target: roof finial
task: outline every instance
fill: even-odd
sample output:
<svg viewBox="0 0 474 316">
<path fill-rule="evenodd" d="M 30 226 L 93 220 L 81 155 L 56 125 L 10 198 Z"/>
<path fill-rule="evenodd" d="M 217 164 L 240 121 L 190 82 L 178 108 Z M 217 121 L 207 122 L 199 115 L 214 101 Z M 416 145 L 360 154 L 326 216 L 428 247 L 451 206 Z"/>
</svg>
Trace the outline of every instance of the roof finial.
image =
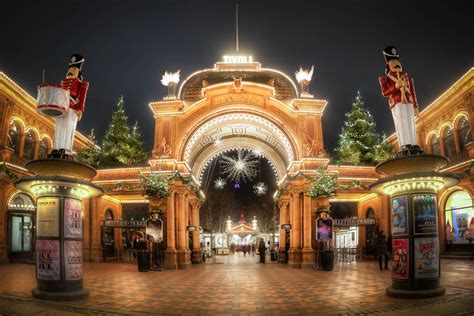
<svg viewBox="0 0 474 316">
<path fill-rule="evenodd" d="M 235 6 L 236 14 L 235 12 L 236 26 L 236 52 L 240 51 L 239 50 L 239 37 L 238 20 L 238 2 L 236 2 L 236 8 Z"/>
</svg>

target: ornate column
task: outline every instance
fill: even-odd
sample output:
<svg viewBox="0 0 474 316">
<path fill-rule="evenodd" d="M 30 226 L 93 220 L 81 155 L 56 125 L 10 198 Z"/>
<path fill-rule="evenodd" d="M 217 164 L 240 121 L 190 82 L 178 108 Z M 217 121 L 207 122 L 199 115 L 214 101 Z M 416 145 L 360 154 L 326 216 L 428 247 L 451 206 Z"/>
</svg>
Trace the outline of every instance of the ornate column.
<svg viewBox="0 0 474 316">
<path fill-rule="evenodd" d="M 187 237 L 186 224 L 187 226 L 185 212 L 186 207 L 186 203 L 185 190 L 178 192 L 178 207 L 177 211 L 178 217 L 178 246 L 177 253 L 178 269 L 185 269 L 189 267 L 190 263 L 187 255 L 186 244 L 185 240 Z"/>
<path fill-rule="evenodd" d="M 103 262 L 103 251 L 101 241 L 101 228 L 100 224 L 99 201 L 99 197 L 93 197 L 89 199 L 90 224 L 89 222 L 91 235 L 90 258 L 91 262 Z"/>
<path fill-rule="evenodd" d="M 199 218 L 200 209 L 200 205 L 199 201 L 195 200 L 191 202 L 192 212 L 192 223 L 195 227 L 195 229 L 192 233 L 193 239 L 193 250 L 192 248 L 193 263 L 201 263 L 200 241 L 200 233 L 199 229 L 200 225 Z"/>
<path fill-rule="evenodd" d="M 38 134 L 38 138 L 39 139 L 35 140 L 34 145 L 34 156 L 33 154 L 34 159 L 38 159 L 39 150 L 39 146 L 41 141 L 39 138 L 39 136 Z"/>
<path fill-rule="evenodd" d="M 459 135 L 457 129 L 456 130 L 454 126 L 453 128 L 453 132 L 454 136 L 455 144 L 456 153 L 460 153 L 462 151 L 461 147 L 461 143 Z"/>
<path fill-rule="evenodd" d="M 20 139 L 18 151 L 18 156 L 23 157 L 24 149 L 26 134 L 24 130 L 20 135 Z"/>
<path fill-rule="evenodd" d="M 7 246 L 6 242 L 7 238 L 7 219 L 8 221 L 7 212 L 7 200 L 6 202 L 7 196 L 7 188 L 9 181 L 8 177 L 6 175 L 0 176 L 0 234 L 0 263 L 8 263 Z"/>
<path fill-rule="evenodd" d="M 293 268 L 301 268 L 301 218 L 300 201 L 299 192 L 297 191 L 292 194 L 291 201 L 292 216 L 291 227 L 291 232 L 292 232 L 290 240 L 289 259 L 288 264 Z"/>
<path fill-rule="evenodd" d="M 279 262 L 282 263 L 286 263 L 286 233 L 287 229 L 281 228 L 283 224 L 289 224 L 287 219 L 287 215 L 288 211 L 289 201 L 285 199 L 286 200 L 281 200 L 279 204 L 280 212 L 280 225 L 279 246 Z"/>
<path fill-rule="evenodd" d="M 176 249 L 175 228 L 175 193 L 172 189 L 170 195 L 167 201 L 166 218 L 166 235 L 167 247 L 165 251 L 165 269 L 177 269 L 177 253 Z"/>
<path fill-rule="evenodd" d="M 302 260 L 302 267 L 306 268 L 310 268 L 314 267 L 315 263 L 315 253 L 313 248 L 311 244 L 312 222 L 311 198 L 309 194 L 305 193 L 303 199 L 303 203 L 304 211 L 303 209 L 304 223 L 303 241 Z"/>
</svg>

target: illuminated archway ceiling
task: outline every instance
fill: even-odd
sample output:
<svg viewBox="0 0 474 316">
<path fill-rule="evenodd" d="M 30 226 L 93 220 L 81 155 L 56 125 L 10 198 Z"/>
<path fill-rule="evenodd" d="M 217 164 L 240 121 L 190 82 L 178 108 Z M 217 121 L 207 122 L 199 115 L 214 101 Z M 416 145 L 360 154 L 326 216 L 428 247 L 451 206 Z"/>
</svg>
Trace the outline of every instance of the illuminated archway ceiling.
<svg viewBox="0 0 474 316">
<path fill-rule="evenodd" d="M 275 151 L 286 166 L 293 161 L 295 156 L 290 141 L 282 131 L 272 123 L 260 117 L 249 114 L 227 114 L 215 118 L 207 122 L 194 132 L 186 145 L 184 155 L 184 161 L 192 166 L 199 155 L 209 146 L 216 146 L 216 140 L 232 139 L 233 146 L 237 148 L 246 145 L 251 139 L 259 141 L 253 145 L 257 147 L 259 142 L 271 148 Z"/>
<path fill-rule="evenodd" d="M 264 84 L 268 84 L 272 79 L 275 90 L 275 98 L 282 100 L 287 100 L 297 98 L 297 92 L 294 84 L 288 77 L 281 73 L 270 69 L 261 69 L 257 71 L 224 71 L 214 69 L 198 72 L 185 80 L 179 90 L 179 97 L 181 100 L 192 101 L 198 100 L 202 97 L 201 92 L 203 85 L 203 80 L 207 81 L 209 85 L 233 81 L 233 77 L 242 77 L 242 81 Z"/>
</svg>

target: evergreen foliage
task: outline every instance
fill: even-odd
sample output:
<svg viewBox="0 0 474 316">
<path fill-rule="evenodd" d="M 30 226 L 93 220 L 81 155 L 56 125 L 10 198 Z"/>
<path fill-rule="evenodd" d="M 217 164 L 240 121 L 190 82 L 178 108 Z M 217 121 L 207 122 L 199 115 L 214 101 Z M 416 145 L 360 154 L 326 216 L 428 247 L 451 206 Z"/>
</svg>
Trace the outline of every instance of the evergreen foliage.
<svg viewBox="0 0 474 316">
<path fill-rule="evenodd" d="M 96 167 L 99 165 L 101 151 L 97 148 L 97 142 L 95 134 L 94 129 L 92 129 L 87 137 L 88 139 L 91 143 L 89 144 L 77 153 L 77 160 L 80 162 Z"/>
<path fill-rule="evenodd" d="M 353 102 L 351 111 L 345 114 L 346 118 L 339 138 L 338 145 L 335 151 L 337 162 L 339 163 L 355 165 L 374 165 L 383 160 L 393 157 L 394 151 L 390 144 L 383 142 L 386 138 L 376 132 L 374 119 L 366 107 L 361 95 L 359 91 Z"/>
<path fill-rule="evenodd" d="M 128 122 L 128 118 L 125 113 L 125 105 L 123 96 L 121 96 L 117 105 L 117 109 L 112 116 L 112 120 L 102 142 L 102 150 L 100 160 L 100 165 L 105 167 L 116 166 L 125 166 L 137 164 L 143 161 L 147 155 L 144 149 L 140 131 L 136 122 L 131 128 Z"/>
</svg>

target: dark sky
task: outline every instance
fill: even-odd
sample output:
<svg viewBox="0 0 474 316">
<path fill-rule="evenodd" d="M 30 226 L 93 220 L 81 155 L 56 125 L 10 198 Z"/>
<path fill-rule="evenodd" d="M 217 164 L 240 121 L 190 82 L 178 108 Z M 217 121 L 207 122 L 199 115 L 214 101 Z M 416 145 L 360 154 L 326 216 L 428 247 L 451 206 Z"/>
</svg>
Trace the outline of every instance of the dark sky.
<svg viewBox="0 0 474 316">
<path fill-rule="evenodd" d="M 139 120 L 147 147 L 152 147 L 153 117 L 147 105 L 150 101 L 159 100 L 167 91 L 160 83 L 161 75 L 166 70 L 182 69 L 182 79 L 194 71 L 210 67 L 225 54 L 232 53 L 234 48 L 234 1 L 142 1 L 17 1 L 2 2 L 2 20 L 0 30 L 0 68 L 35 97 L 36 85 L 41 82 L 42 68 L 47 69 L 47 82 L 58 83 L 64 76 L 69 55 L 76 52 L 85 55 L 84 78 L 91 83 L 86 105 L 86 112 L 78 127 L 84 133 L 94 128 L 102 136 L 120 95 L 125 95 L 126 109 L 132 121 Z M 383 73 L 385 64 L 381 52 L 387 45 L 395 45 L 399 49 L 404 67 L 415 79 L 418 98 L 421 105 L 425 106 L 438 96 L 474 64 L 474 42 L 472 38 L 472 10 L 468 9 L 471 1 L 444 1 L 440 4 L 434 1 L 351 1 L 347 0 L 303 1 L 240 1 L 240 52 L 251 54 L 266 67 L 276 68 L 292 76 L 300 65 L 308 66 L 314 63 L 316 70 L 310 87 L 315 97 L 327 99 L 329 103 L 324 116 L 324 127 L 326 147 L 331 150 L 335 145 L 344 117 L 357 90 L 360 90 L 376 120 L 379 129 L 391 134 L 393 126 L 387 102 L 380 94 L 377 77 Z"/>
</svg>

